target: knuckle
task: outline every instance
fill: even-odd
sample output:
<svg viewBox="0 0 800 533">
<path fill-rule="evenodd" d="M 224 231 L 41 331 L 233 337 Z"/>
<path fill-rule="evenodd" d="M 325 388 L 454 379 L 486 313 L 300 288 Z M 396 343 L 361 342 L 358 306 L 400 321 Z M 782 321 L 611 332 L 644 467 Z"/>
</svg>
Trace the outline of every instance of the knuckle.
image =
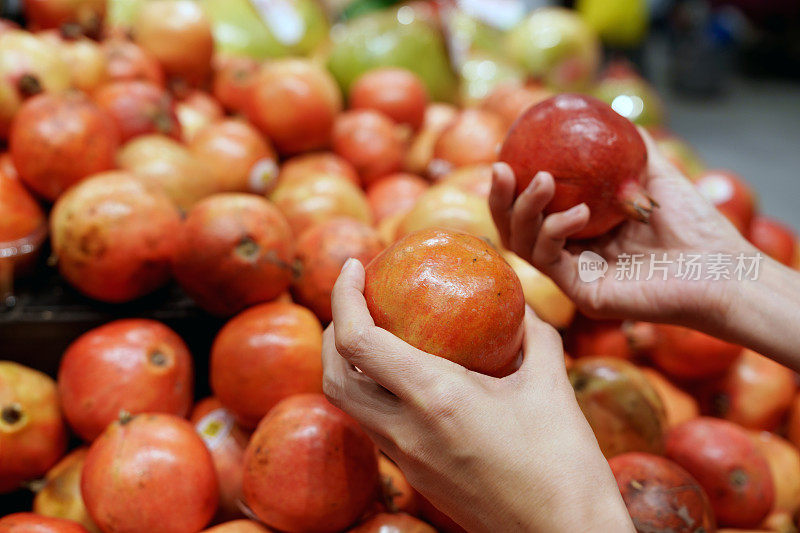
<svg viewBox="0 0 800 533">
<path fill-rule="evenodd" d="M 368 328 L 360 328 L 347 329 L 336 335 L 335 343 L 337 351 L 344 357 L 349 360 L 361 356 L 367 349 L 370 343 L 371 335 Z"/>
<path fill-rule="evenodd" d="M 325 374 L 323 377 L 323 392 L 330 402 L 339 408 L 342 398 L 342 387 L 338 380 L 329 375 Z"/>
</svg>

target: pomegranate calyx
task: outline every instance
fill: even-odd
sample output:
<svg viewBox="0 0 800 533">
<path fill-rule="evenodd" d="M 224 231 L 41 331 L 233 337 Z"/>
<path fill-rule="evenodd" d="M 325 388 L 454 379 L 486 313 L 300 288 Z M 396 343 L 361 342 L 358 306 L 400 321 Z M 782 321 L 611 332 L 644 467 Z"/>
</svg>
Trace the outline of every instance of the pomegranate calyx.
<svg viewBox="0 0 800 533">
<path fill-rule="evenodd" d="M 620 188 L 619 202 L 622 209 L 628 218 L 647 224 L 654 208 L 658 208 L 659 204 L 651 197 L 647 193 L 641 185 L 634 181 L 629 181 Z"/>
</svg>

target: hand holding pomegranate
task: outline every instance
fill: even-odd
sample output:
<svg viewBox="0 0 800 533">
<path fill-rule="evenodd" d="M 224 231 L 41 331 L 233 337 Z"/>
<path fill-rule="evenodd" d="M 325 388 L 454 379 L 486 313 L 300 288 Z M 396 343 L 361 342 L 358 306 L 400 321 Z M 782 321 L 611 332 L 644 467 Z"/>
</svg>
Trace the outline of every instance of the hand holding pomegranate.
<svg viewBox="0 0 800 533">
<path fill-rule="evenodd" d="M 501 379 L 473 372 L 449 360 L 418 350 L 374 323 L 364 297 L 365 271 L 357 260 L 347 261 L 332 293 L 333 322 L 323 336 L 324 389 L 331 402 L 357 420 L 374 441 L 401 468 L 414 488 L 469 531 L 546 531 L 633 530 L 609 468 L 578 405 L 566 375 L 561 340 L 556 331 L 527 311 L 524 320 L 523 362 L 516 372 Z"/>
</svg>

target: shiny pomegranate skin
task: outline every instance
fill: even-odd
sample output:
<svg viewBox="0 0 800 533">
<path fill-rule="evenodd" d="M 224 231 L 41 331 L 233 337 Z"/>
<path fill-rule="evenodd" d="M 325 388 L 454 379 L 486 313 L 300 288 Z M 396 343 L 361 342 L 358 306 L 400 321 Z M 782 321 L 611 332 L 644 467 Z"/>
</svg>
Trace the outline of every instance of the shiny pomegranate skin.
<svg viewBox="0 0 800 533">
<path fill-rule="evenodd" d="M 647 154 L 644 142 L 633 124 L 606 104 L 592 97 L 574 94 L 560 94 L 537 104 L 526 111 L 510 129 L 500 152 L 500 159 L 511 166 L 516 176 L 518 194 L 524 190 L 538 171 L 547 171 L 554 175 L 556 186 L 555 196 L 545 209 L 545 213 L 561 212 L 583 202 L 590 208 L 591 216 L 586 227 L 572 236 L 576 239 L 591 238 L 605 233 L 628 218 L 646 221 L 653 204 L 641 188 L 640 181 L 646 169 Z"/>
<path fill-rule="evenodd" d="M 84 294 L 99 300 L 109 302 L 126 302 L 142 296 L 164 285 L 170 279 L 170 257 L 180 223 L 180 213 L 164 192 L 143 183 L 136 177 L 123 171 L 97 174 L 74 187 L 61 197 L 54 207 L 50 217 L 53 253 L 58 259 L 59 270 L 63 277 Z"/>
<path fill-rule="evenodd" d="M 377 111 L 366 109 L 348 111 L 338 116 L 335 121 L 332 136 L 332 145 L 335 152 L 353 165 L 357 170 L 362 182 L 367 186 L 383 176 L 400 171 L 405 150 L 405 143 L 395 123 L 385 115 Z"/>
<path fill-rule="evenodd" d="M 123 319 L 111 322 L 84 333 L 67 348 L 61 360 L 58 376 L 58 388 L 64 414 L 71 428 L 86 441 L 91 442 L 119 417 L 120 410 L 135 414 L 144 413 L 166 413 L 184 417 L 188 414 L 193 398 L 193 372 L 191 355 L 181 338 L 163 323 L 147 319 Z"/>
<path fill-rule="evenodd" d="M 353 529 L 348 530 L 349 533 L 436 533 L 436 530 L 428 524 L 406 513 L 380 513 L 363 522 Z"/>
<path fill-rule="evenodd" d="M 383 245 L 377 232 L 370 226 L 356 220 L 345 218 L 334 218 L 315 225 L 303 232 L 298 240 L 296 253 L 297 273 L 292 283 L 292 292 L 297 302 L 311 309 L 323 323 L 332 320 L 331 301 L 332 289 L 347 258 L 354 258 L 366 265 L 383 250 Z"/>
<path fill-rule="evenodd" d="M 239 193 L 222 193 L 210 197 L 200 202 L 189 212 L 180 229 L 172 258 L 173 274 L 181 286 L 202 308 L 216 315 L 229 316 L 249 306 L 274 299 L 289 287 L 291 280 L 294 249 L 289 225 L 275 206 L 259 196 Z"/>
<path fill-rule="evenodd" d="M 684 423 L 674 428 L 668 433 L 666 443 L 666 456 L 687 470 L 703 487 L 708 495 L 717 520 L 723 526 L 746 528 L 755 528 L 770 511 L 774 501 L 774 485 L 767 461 L 752 441 L 745 430 L 733 423 L 713 418 L 701 417 Z"/>
<path fill-rule="evenodd" d="M 4 243 L 16 243 L 12 246 L 18 249 L 27 245 L 34 247 L 25 254 L 12 259 L 15 276 L 22 273 L 26 273 L 35 263 L 39 246 L 46 236 L 47 222 L 44 212 L 36 200 L 19 181 L 16 176 L 11 175 L 5 170 L 0 170 L 0 218 L 0 248 L 4 248 Z"/>
<path fill-rule="evenodd" d="M 113 81 L 145 81 L 161 87 L 165 85 L 165 76 L 163 70 L 155 57 L 138 45 L 126 39 L 114 38 L 104 41 L 101 46 L 106 57 L 106 68 L 109 79 Z"/>
<path fill-rule="evenodd" d="M 716 530 L 714 515 L 705 491 L 693 477 L 677 464 L 660 456 L 638 452 L 630 452 L 610 459 L 609 464 L 637 531 L 667 531 L 678 533 L 712 532 Z"/>
<path fill-rule="evenodd" d="M 43 373 L 10 361 L 0 361 L 0 494 L 15 490 L 24 482 L 41 476 L 60 459 L 66 450 L 67 436 L 59 407 L 55 382 Z"/>
<path fill-rule="evenodd" d="M 80 489 L 81 475 L 89 447 L 83 446 L 75 449 L 64 457 L 48 471 L 44 479 L 42 488 L 37 492 L 33 502 L 33 512 L 40 515 L 69 520 L 79 523 L 91 533 L 101 533 L 90 517 L 84 504 Z"/>
<path fill-rule="evenodd" d="M 316 317 L 302 306 L 285 302 L 271 302 L 250 308 L 230 320 L 218 334 L 211 349 L 210 372 L 211 386 L 216 396 L 225 407 L 231 411 L 242 426 L 252 428 L 279 402 L 285 398 L 296 394 L 322 392 L 322 365 L 321 361 L 322 329 Z"/>
<path fill-rule="evenodd" d="M 722 169 L 706 170 L 694 180 L 695 185 L 702 195 L 730 220 L 740 233 L 747 235 L 756 211 L 756 198 L 754 192 L 741 176 L 731 171 Z"/>
<path fill-rule="evenodd" d="M 789 227 L 782 223 L 774 219 L 764 216 L 755 216 L 751 224 L 749 230 L 748 237 L 752 244 L 774 259 L 785 265 L 790 266 L 793 264 L 798 238 L 794 231 Z"/>
<path fill-rule="evenodd" d="M 407 212 L 415 206 L 416 202 L 429 187 L 427 181 L 416 175 L 404 173 L 394 173 L 386 176 L 374 182 L 367 188 L 366 193 L 375 221 L 379 222 L 387 217 Z"/>
<path fill-rule="evenodd" d="M 372 109 L 380 112 L 399 124 L 406 124 L 416 130 L 422 125 L 426 108 L 429 100 L 426 88 L 417 75 L 405 69 L 399 68 L 386 67 L 372 70 L 364 74 L 351 85 L 349 93 L 349 104 L 352 109 Z"/>
<path fill-rule="evenodd" d="M 340 176 L 358 187 L 361 183 L 358 173 L 351 163 L 339 156 L 331 152 L 313 152 L 292 157 L 284 162 L 280 170 L 279 179 L 282 184 L 286 184 L 299 181 L 306 177 L 322 174 L 331 174 Z"/>
<path fill-rule="evenodd" d="M 119 144 L 119 133 L 111 117 L 79 92 L 70 92 L 63 94 L 41 94 L 26 101 L 14 119 L 10 133 L 9 142 L 12 159 L 22 181 L 35 192 L 47 200 L 54 201 L 68 188 L 91 175 L 113 168 L 115 153 Z"/>
<path fill-rule="evenodd" d="M 145 531 L 167 531 L 177 533 L 191 533 L 199 531 L 209 522 L 216 510 L 218 498 L 216 475 L 212 459 L 205 445 L 190 423 L 172 415 L 147 413 L 133 416 L 123 415 L 120 420 L 111 424 L 93 443 L 86 458 L 81 481 L 81 489 L 87 509 L 95 522 L 102 530 L 123 533 L 135 533 Z"/>
<path fill-rule="evenodd" d="M 244 489 L 245 502 L 259 519 L 269 526 L 286 531 L 323 533 L 341 531 L 355 522 L 375 498 L 378 481 L 377 457 L 374 444 L 353 419 L 329 403 L 322 394 L 304 394 L 292 396 L 277 404 L 260 423 L 247 448 L 245 458 Z"/>
<path fill-rule="evenodd" d="M 279 152 L 285 155 L 323 148 L 329 145 L 334 119 L 342 107 L 340 91 L 331 75 L 324 69 L 307 60 L 293 59 L 282 59 L 263 64 L 256 75 L 248 98 L 246 114 L 250 119 L 275 145 Z"/>
<path fill-rule="evenodd" d="M 657 367 L 670 376 L 679 379 L 697 379 L 713 377 L 721 375 L 731 366 L 741 352 L 741 347 L 726 342 L 697 331 L 678 326 L 659 324 L 655 325 L 656 335 L 655 344 L 650 351 L 650 356 Z"/>
<path fill-rule="evenodd" d="M 495 162 L 498 156 L 498 148 L 501 144 L 506 133 L 506 129 L 500 117 L 491 112 L 478 109 L 467 109 L 460 112 L 444 129 L 438 137 L 433 148 L 433 158 L 428 166 L 428 172 L 433 178 L 442 177 L 458 167 Z"/>
<path fill-rule="evenodd" d="M 374 259 L 366 268 L 365 299 L 376 325 L 389 331 L 417 348 L 460 364 L 474 371 L 492 375 L 503 375 L 511 372 L 518 356 L 522 340 L 522 321 L 524 313 L 524 299 L 519 279 L 511 268 L 493 248 L 481 239 L 468 234 L 436 229 L 414 232 L 397 241 Z"/>
<path fill-rule="evenodd" d="M 243 113 L 246 109 L 248 94 L 260 64 L 257 60 L 246 56 L 232 56 L 230 57 L 216 57 L 214 61 L 215 69 L 212 91 L 213 95 L 223 106 L 228 111 L 234 113 Z"/>
<path fill-rule="evenodd" d="M 168 92 L 158 86 L 148 82 L 140 81 L 117 81 L 100 87 L 93 95 L 94 101 L 112 117 L 120 134 L 121 141 L 125 142 L 139 135 L 151 133 L 159 133 L 177 139 L 181 139 L 181 130 L 175 111 L 175 104 Z"/>
<path fill-rule="evenodd" d="M 63 519 L 43 516 L 32 513 L 15 513 L 0 518 L 0 533 L 88 533 L 86 528 L 75 522 Z"/>
</svg>

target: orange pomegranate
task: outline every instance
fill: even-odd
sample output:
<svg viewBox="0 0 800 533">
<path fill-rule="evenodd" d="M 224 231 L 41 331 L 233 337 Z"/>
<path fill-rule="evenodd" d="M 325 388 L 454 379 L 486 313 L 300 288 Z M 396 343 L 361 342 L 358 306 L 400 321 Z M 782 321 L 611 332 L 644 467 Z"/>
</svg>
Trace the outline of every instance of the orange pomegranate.
<svg viewBox="0 0 800 533">
<path fill-rule="evenodd" d="M 212 89 L 212 94 L 227 111 L 235 113 L 245 113 L 247 98 L 257 71 L 259 67 L 259 62 L 247 56 L 232 56 L 215 58 L 215 70 Z"/>
<path fill-rule="evenodd" d="M 422 124 L 428 101 L 427 91 L 423 83 L 416 74 L 406 69 L 389 67 L 372 69 L 362 75 L 351 85 L 349 93 L 349 104 L 352 109 L 371 109 L 381 112 L 398 124 L 406 124 L 417 130 Z"/>
<path fill-rule="evenodd" d="M 12 175 L 6 170 L 0 170 L 0 212 L 4 214 L 0 219 L 0 249 L 10 245 L 19 250 L 20 254 L 7 260 L 13 261 L 13 275 L 25 273 L 34 265 L 38 252 L 39 246 L 46 236 L 47 224 L 44 212 L 36 200 L 19 181 L 16 176 Z M 26 252 L 27 247 L 34 247 Z"/>
<path fill-rule="evenodd" d="M 223 107 L 209 94 L 203 91 L 197 90 L 193 90 L 183 95 L 176 105 L 176 114 L 182 130 L 182 140 L 188 143 L 192 141 L 199 131 L 210 125 L 223 119 L 225 115 Z"/>
<path fill-rule="evenodd" d="M 331 152 L 313 152 L 295 156 L 285 161 L 280 170 L 279 179 L 281 183 L 286 184 L 297 182 L 307 177 L 322 174 L 333 174 L 343 178 L 357 186 L 361 183 L 357 172 L 353 165 L 341 157 Z"/>
<path fill-rule="evenodd" d="M 741 352 L 742 348 L 694 330 L 678 326 L 659 324 L 654 326 L 655 330 L 655 342 L 650 351 L 650 355 L 654 363 L 666 374 L 677 379 L 696 379 L 714 377 L 725 373 Z"/>
<path fill-rule="evenodd" d="M 482 197 L 488 199 L 490 194 L 492 182 L 492 169 L 490 164 L 479 164 L 461 167 L 456 169 L 442 177 L 438 183 L 441 183 L 455 186 L 465 191 Z"/>
<path fill-rule="evenodd" d="M 80 524 L 91 533 L 100 533 L 99 528 L 94 523 L 86 510 L 80 490 L 80 479 L 88 449 L 87 447 L 80 447 L 68 454 L 47 472 L 41 488 L 37 491 L 33 504 L 33 510 L 36 514 L 73 521 Z"/>
<path fill-rule="evenodd" d="M 405 149 L 405 142 L 394 122 L 380 112 L 368 109 L 347 111 L 336 118 L 332 133 L 332 149 L 356 168 L 363 183 L 367 186 L 382 177 L 400 170 Z"/>
<path fill-rule="evenodd" d="M 389 459 L 381 453 L 378 458 L 378 465 L 381 481 L 383 502 L 389 512 L 394 513 L 402 512 L 411 514 L 415 514 L 417 507 L 417 493 L 410 485 L 402 471 Z"/>
<path fill-rule="evenodd" d="M 672 383 L 664 376 L 654 369 L 651 368 L 641 367 L 641 371 L 658 394 L 662 401 L 664 407 L 666 418 L 666 427 L 671 428 L 681 423 L 699 416 L 699 408 L 698 403 L 693 396 L 678 387 Z"/>
<path fill-rule="evenodd" d="M 434 177 L 446 175 L 454 169 L 463 166 L 495 162 L 498 156 L 498 150 L 506 134 L 506 129 L 500 117 L 490 112 L 478 109 L 467 109 L 459 113 L 456 117 L 441 133 L 436 141 L 433 151 L 433 157 L 428 167 L 428 172 Z"/>
<path fill-rule="evenodd" d="M 792 444 L 776 434 L 765 431 L 751 431 L 750 436 L 758 449 L 767 460 L 775 487 L 775 499 L 771 515 L 784 514 L 793 517 L 800 506 L 800 451 Z"/>
<path fill-rule="evenodd" d="M 86 32 L 98 34 L 106 13 L 107 0 L 83 0 L 79 1 L 65 0 L 26 0 L 24 6 L 28 23 L 36 29 L 61 28 L 65 25 L 76 25 Z"/>
<path fill-rule="evenodd" d="M 150 82 L 162 88 L 165 83 L 165 75 L 157 59 L 141 47 L 127 39 L 117 38 L 112 38 L 102 42 L 101 46 L 106 58 L 106 71 L 110 81 L 141 81 Z"/>
<path fill-rule="evenodd" d="M 160 133 L 176 139 L 181 139 L 181 130 L 175 111 L 175 106 L 171 96 L 162 88 L 152 83 L 141 81 L 116 81 L 100 87 L 93 95 L 94 101 L 112 117 L 120 134 L 121 141 L 126 142 L 136 136 L 149 133 Z"/>
<path fill-rule="evenodd" d="M 412 139 L 403 161 L 403 170 L 417 175 L 427 175 L 429 165 L 433 157 L 434 147 L 443 130 L 454 120 L 458 113 L 458 109 L 452 105 L 440 103 L 431 103 L 426 109 L 422 126 Z"/>
<path fill-rule="evenodd" d="M 367 188 L 366 193 L 373 215 L 374 220 L 378 222 L 390 216 L 409 211 L 416 203 L 419 198 L 428 188 L 428 183 L 418 176 L 406 173 L 396 173 L 385 176 L 374 182 Z"/>
<path fill-rule="evenodd" d="M 43 516 L 32 513 L 15 513 L 0 518 L 0 533 L 87 533 L 87 529 L 80 524 L 72 521 L 63 519 Z"/>
<path fill-rule="evenodd" d="M 519 85 L 511 83 L 503 83 L 494 88 L 483 100 L 480 105 L 481 109 L 492 112 L 501 117 L 506 128 L 510 127 L 528 108 L 552 96 L 552 92 L 540 85 Z"/>
</svg>

